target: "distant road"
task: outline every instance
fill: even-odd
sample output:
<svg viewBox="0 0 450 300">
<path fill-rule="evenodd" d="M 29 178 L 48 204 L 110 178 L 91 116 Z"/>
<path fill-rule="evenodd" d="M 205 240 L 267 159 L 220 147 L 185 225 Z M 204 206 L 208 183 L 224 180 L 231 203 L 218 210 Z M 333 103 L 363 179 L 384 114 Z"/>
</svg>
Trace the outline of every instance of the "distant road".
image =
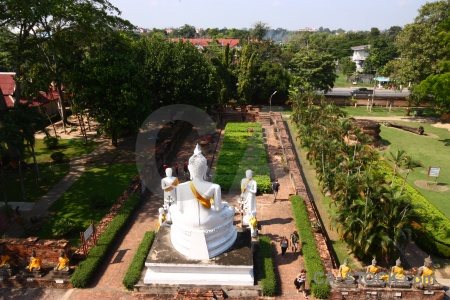
<svg viewBox="0 0 450 300">
<path fill-rule="evenodd" d="M 379 88 L 375 89 L 375 97 L 401 97 L 403 98 L 409 95 L 409 90 L 405 89 L 404 88 L 402 92 L 396 92 L 392 90 L 384 89 L 377 89 Z M 351 96 L 350 91 L 357 88 L 357 86 L 350 88 L 334 88 L 329 92 L 325 95 L 336 96 L 346 96 L 350 97 Z M 368 97 L 365 95 L 358 95 L 358 98 L 363 98 Z M 372 89 L 374 88 L 370 88 L 368 89 Z"/>
</svg>

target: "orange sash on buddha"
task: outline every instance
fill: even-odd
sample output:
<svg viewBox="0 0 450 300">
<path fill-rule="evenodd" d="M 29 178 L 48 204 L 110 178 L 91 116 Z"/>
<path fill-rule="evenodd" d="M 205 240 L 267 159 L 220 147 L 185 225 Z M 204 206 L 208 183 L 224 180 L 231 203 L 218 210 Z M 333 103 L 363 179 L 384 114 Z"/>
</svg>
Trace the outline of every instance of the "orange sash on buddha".
<svg viewBox="0 0 450 300">
<path fill-rule="evenodd" d="M 241 191 L 243 194 L 246 190 L 248 183 L 253 179 L 251 178 L 247 180 L 241 187 Z"/>
<path fill-rule="evenodd" d="M 176 179 L 172 182 L 171 186 L 167 187 L 169 188 L 164 189 L 165 192 L 169 192 L 169 191 L 173 190 L 172 184 L 173 186 L 177 186 L 179 183 L 179 182 L 178 178 L 174 178 Z"/>
<path fill-rule="evenodd" d="M 203 197 L 203 196 L 198 193 L 194 186 L 192 181 L 190 181 L 190 184 L 191 190 L 196 198 L 205 208 L 210 209 L 211 207 L 211 203 L 210 199 L 207 199 Z"/>
<path fill-rule="evenodd" d="M 376 266 L 372 266 L 369 270 L 369 272 L 374 273 L 374 274 L 378 273 L 378 267 Z"/>
<path fill-rule="evenodd" d="M 256 218 L 250 218 L 249 223 L 254 230 L 256 228 L 258 223 Z"/>
</svg>

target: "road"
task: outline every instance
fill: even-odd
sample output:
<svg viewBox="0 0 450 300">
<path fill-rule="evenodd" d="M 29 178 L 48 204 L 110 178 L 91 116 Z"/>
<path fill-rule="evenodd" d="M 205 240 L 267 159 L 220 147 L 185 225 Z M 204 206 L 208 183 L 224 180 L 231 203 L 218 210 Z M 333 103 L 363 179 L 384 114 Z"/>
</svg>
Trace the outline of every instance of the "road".
<svg viewBox="0 0 450 300">
<path fill-rule="evenodd" d="M 402 92 L 397 92 L 392 90 L 386 89 L 382 89 L 376 88 L 375 91 L 375 97 L 403 97 L 403 98 L 409 95 L 409 90 L 405 89 L 404 88 Z M 328 92 L 327 95 L 334 96 L 346 96 L 350 97 L 351 96 L 350 91 L 357 88 L 357 86 L 349 88 L 333 88 L 332 91 Z M 364 95 L 357 95 L 360 96 L 366 96 Z M 374 89 L 372 88 L 368 88 L 372 90 Z"/>
</svg>

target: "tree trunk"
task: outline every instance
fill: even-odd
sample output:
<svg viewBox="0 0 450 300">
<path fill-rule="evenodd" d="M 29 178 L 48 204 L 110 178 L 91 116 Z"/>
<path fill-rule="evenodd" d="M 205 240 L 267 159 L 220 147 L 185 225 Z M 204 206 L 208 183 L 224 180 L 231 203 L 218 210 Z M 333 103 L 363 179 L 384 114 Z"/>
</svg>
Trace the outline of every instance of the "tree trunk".
<svg viewBox="0 0 450 300">
<path fill-rule="evenodd" d="M 37 162 L 35 153 L 33 144 L 32 146 L 31 144 L 30 146 L 33 159 L 33 161 L 35 169 L 35 173 L 37 186 L 39 186 L 41 181 L 39 167 Z"/>
<path fill-rule="evenodd" d="M 58 83 L 55 83 L 59 98 L 58 103 L 59 101 L 60 110 L 60 114 L 62 121 L 63 125 L 63 129 L 66 134 L 67 115 L 66 117 L 64 98 L 64 94 L 61 87 L 61 83 L 57 82 Z"/>
<path fill-rule="evenodd" d="M 19 173 L 21 188 L 22 196 L 22 200 L 25 201 L 26 201 L 26 193 L 24 184 L 24 180 L 22 170 L 21 158 L 19 154 L 19 164 L 18 162 L 19 168 Z"/>
<path fill-rule="evenodd" d="M 112 145 L 115 147 L 119 146 L 118 145 L 118 133 L 116 129 L 112 129 Z"/>
</svg>

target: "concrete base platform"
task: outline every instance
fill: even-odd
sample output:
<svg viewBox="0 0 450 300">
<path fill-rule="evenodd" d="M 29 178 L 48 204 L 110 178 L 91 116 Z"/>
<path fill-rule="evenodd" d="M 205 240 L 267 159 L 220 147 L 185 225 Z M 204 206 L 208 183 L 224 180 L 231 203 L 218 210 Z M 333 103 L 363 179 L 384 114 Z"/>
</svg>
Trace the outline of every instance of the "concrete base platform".
<svg viewBox="0 0 450 300">
<path fill-rule="evenodd" d="M 208 260 L 195 261 L 189 259 L 174 249 L 170 240 L 170 227 L 161 227 L 156 236 L 149 254 L 145 263 L 147 270 L 144 279 L 144 284 L 149 285 L 184 285 L 207 286 L 255 286 L 253 270 L 253 256 L 249 231 L 239 232 L 236 241 L 229 250 L 215 257 Z"/>
</svg>

